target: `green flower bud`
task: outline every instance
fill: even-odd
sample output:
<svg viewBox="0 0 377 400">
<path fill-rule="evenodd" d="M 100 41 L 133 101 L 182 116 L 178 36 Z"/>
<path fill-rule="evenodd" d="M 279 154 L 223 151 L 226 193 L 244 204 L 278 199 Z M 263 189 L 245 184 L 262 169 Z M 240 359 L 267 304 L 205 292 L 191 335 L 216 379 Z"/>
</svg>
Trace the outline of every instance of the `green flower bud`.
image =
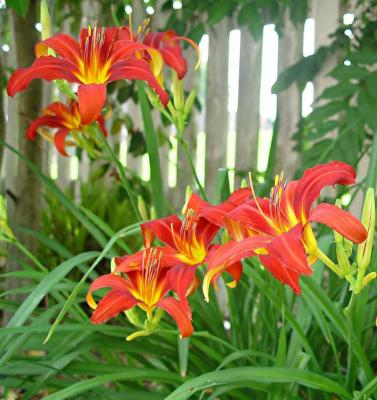
<svg viewBox="0 0 377 400">
<path fill-rule="evenodd" d="M 13 233 L 8 224 L 7 204 L 6 200 L 4 196 L 0 196 L 0 234 L 4 235 L 6 239 L 15 239 L 15 237 Z"/>
<path fill-rule="evenodd" d="M 352 268 L 349 260 L 347 256 L 344 248 L 343 245 L 341 245 L 337 244 L 336 248 L 336 252 L 338 264 L 343 276 L 350 275 L 352 272 Z"/>
<path fill-rule="evenodd" d="M 178 77 L 176 73 L 174 71 L 173 76 L 173 86 L 172 84 L 173 94 L 174 106 L 176 110 L 182 110 L 184 107 L 184 98 L 183 81 L 178 79 Z"/>
<path fill-rule="evenodd" d="M 187 117 L 191 111 L 193 105 L 196 97 L 196 91 L 194 88 L 189 94 L 189 95 L 187 98 L 184 108 L 184 114 L 186 118 L 188 118 Z"/>
<path fill-rule="evenodd" d="M 191 197 L 192 193 L 192 189 L 190 185 L 187 185 L 186 189 L 185 198 L 185 203 L 182 209 L 182 214 L 184 215 L 186 214 L 188 202 Z"/>
<path fill-rule="evenodd" d="M 137 205 L 139 213 L 143 220 L 148 220 L 148 214 L 146 206 L 143 198 L 141 197 L 143 196 L 138 195 L 137 198 Z"/>
<path fill-rule="evenodd" d="M 46 0 L 41 0 L 40 7 L 40 16 L 42 29 L 41 33 L 42 39 L 43 40 L 47 39 L 52 36 L 52 28 L 51 19 L 49 13 L 47 2 Z"/>
<path fill-rule="evenodd" d="M 375 229 L 375 196 L 373 187 L 367 190 L 363 208 L 361 222 L 367 231 L 368 233 L 367 239 L 362 243 L 358 245 L 357 256 L 357 261 L 358 267 L 362 270 L 366 270 L 370 263 Z"/>
</svg>

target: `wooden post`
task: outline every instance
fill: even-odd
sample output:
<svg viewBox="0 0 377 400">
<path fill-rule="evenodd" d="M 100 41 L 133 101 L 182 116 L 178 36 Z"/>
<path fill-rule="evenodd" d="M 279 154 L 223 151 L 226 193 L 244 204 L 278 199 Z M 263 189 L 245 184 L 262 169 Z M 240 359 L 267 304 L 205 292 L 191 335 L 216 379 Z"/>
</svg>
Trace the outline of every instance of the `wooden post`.
<svg viewBox="0 0 377 400">
<path fill-rule="evenodd" d="M 301 117 L 301 94 L 296 85 L 292 85 L 287 89 L 279 94 L 277 104 L 277 113 L 278 133 L 275 172 L 283 171 L 287 177 L 291 177 L 297 168 L 299 160 L 299 154 L 293 150 L 294 142 L 292 138 L 293 133 L 296 131 L 298 122 Z M 278 73 L 280 73 L 290 66 L 298 61 L 302 57 L 303 41 L 303 24 L 296 26 L 291 22 L 288 12 L 286 12 L 284 18 L 284 23 L 283 36 L 279 39 L 278 60 Z"/>
<path fill-rule="evenodd" d="M 240 60 L 239 79 L 239 88 L 237 118 L 236 133 L 236 170 L 246 175 L 250 171 L 255 170 L 257 163 L 257 158 L 259 123 L 260 116 L 259 111 L 260 88 L 261 80 L 261 69 L 262 41 L 256 42 L 252 37 L 247 28 L 244 27 L 241 31 Z M 243 177 L 244 176 L 235 179 L 235 187 L 238 187 Z"/>
<path fill-rule="evenodd" d="M 342 16 L 342 9 L 340 0 L 325 1 L 321 0 L 313 0 L 312 10 L 312 14 L 315 19 L 315 50 L 322 46 L 327 45 L 332 41 L 329 35 L 335 31 L 338 25 L 339 20 Z M 332 57 L 328 57 L 321 71 L 314 80 L 314 86 L 315 98 L 321 94 L 325 88 L 335 83 L 335 79 L 326 75 L 335 67 L 338 62 L 339 55 L 335 52 Z"/>
<path fill-rule="evenodd" d="M 15 182 L 10 182 L 10 187 L 14 187 L 11 197 L 12 201 L 10 205 L 10 221 L 13 227 L 25 226 L 31 229 L 38 229 L 40 221 L 41 195 L 41 184 L 33 172 L 29 169 L 24 161 L 18 161 L 17 178 Z M 35 141 L 28 141 L 25 136 L 30 120 L 36 118 L 41 108 L 42 86 L 40 81 L 33 81 L 26 90 L 16 95 L 18 106 L 17 110 L 18 132 L 7 131 L 7 135 L 18 136 L 18 150 L 39 168 L 41 168 L 43 155 L 41 142 L 38 137 Z M 28 13 L 25 19 L 12 12 L 11 17 L 15 47 L 10 49 L 16 53 L 16 67 L 28 67 L 35 59 L 34 47 L 39 38 L 35 26 L 37 19 L 37 1 L 34 0 L 30 2 Z M 30 252 L 35 254 L 37 250 L 37 243 L 34 238 L 16 231 L 17 237 Z M 6 267 L 8 271 L 14 271 L 20 268 L 19 264 L 14 260 L 25 257 L 15 249 L 11 247 L 11 255 Z M 10 289 L 24 284 L 23 280 L 6 279 L 6 288 Z M 10 315 L 5 315 L 5 322 Z M 6 179 L 14 178 L 13 174 Z"/>
<path fill-rule="evenodd" d="M 206 189 L 210 199 L 213 197 L 217 173 L 219 168 L 224 168 L 226 165 L 226 151 L 228 124 L 228 55 L 229 31 L 229 23 L 228 19 L 223 19 L 209 34 L 209 52 L 207 76 L 206 122 L 206 156 L 205 175 Z"/>
</svg>

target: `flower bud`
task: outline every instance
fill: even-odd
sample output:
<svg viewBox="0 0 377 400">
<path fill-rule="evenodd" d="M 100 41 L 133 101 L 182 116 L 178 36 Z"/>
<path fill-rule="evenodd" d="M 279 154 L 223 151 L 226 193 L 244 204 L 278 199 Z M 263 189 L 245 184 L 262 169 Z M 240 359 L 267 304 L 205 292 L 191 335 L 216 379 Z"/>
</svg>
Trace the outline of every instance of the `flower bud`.
<svg viewBox="0 0 377 400">
<path fill-rule="evenodd" d="M 338 264 L 343 276 L 349 275 L 350 274 L 352 270 L 350 262 L 347 256 L 344 248 L 343 245 L 341 245 L 337 244 L 336 248 L 336 252 Z"/>
<path fill-rule="evenodd" d="M 183 81 L 178 79 L 178 77 L 176 73 L 174 73 L 173 76 L 173 92 L 174 106 L 176 110 L 182 110 L 184 107 L 184 98 Z"/>
<path fill-rule="evenodd" d="M 143 198 L 141 197 L 143 196 L 138 195 L 137 198 L 137 207 L 141 217 L 144 220 L 148 220 L 148 214 L 146 206 Z"/>
<path fill-rule="evenodd" d="M 370 264 L 375 228 L 375 197 L 373 188 L 369 188 L 367 191 L 363 208 L 361 222 L 367 231 L 368 232 L 367 239 L 362 243 L 358 245 L 357 256 L 357 264 L 360 269 L 365 271 Z"/>
<path fill-rule="evenodd" d="M 376 279 L 377 275 L 377 273 L 376 272 L 372 272 L 368 274 L 363 278 L 362 286 L 363 288 L 366 287 L 369 283 L 371 281 L 375 279 Z"/>
<path fill-rule="evenodd" d="M 42 29 L 41 33 L 42 39 L 43 40 L 47 39 L 52 36 L 52 30 L 51 19 L 49 13 L 47 2 L 46 0 L 41 0 L 40 7 L 40 16 Z"/>
<path fill-rule="evenodd" d="M 334 230 L 334 238 L 337 245 L 342 246 L 346 256 L 347 257 L 349 258 L 351 256 L 353 247 L 353 243 Z M 337 207 L 342 208 L 341 206 L 341 202 L 338 198 L 335 203 Z"/>
<path fill-rule="evenodd" d="M 196 91 L 194 88 L 189 94 L 186 101 L 184 108 L 184 114 L 186 119 L 187 117 L 191 111 L 193 105 L 195 101 L 196 95 Z"/>
<path fill-rule="evenodd" d="M 14 239 L 15 237 L 13 233 L 8 224 L 7 204 L 6 199 L 2 196 L 0 196 L 0 234 L 4 235 L 7 239 Z"/>
<path fill-rule="evenodd" d="M 154 206 L 152 206 L 150 212 L 151 219 L 153 220 L 157 218 L 157 214 L 156 210 Z"/>
<path fill-rule="evenodd" d="M 182 214 L 185 215 L 187 210 L 187 206 L 192 194 L 192 189 L 190 185 L 187 185 L 186 189 L 185 198 L 185 203 L 182 209 Z"/>
<path fill-rule="evenodd" d="M 242 178 L 241 184 L 241 188 L 247 188 L 248 186 L 247 180 L 244 178 L 243 180 Z"/>
</svg>

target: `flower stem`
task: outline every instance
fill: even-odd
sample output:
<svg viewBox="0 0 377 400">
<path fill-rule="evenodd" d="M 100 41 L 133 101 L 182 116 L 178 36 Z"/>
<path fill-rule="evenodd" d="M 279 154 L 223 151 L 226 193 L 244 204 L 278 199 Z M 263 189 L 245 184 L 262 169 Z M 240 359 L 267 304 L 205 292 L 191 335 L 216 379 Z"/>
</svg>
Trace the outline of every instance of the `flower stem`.
<svg viewBox="0 0 377 400">
<path fill-rule="evenodd" d="M 111 160 L 114 162 L 119 173 L 120 178 L 130 200 L 132 208 L 135 214 L 138 221 L 142 220 L 139 212 L 137 206 L 137 204 L 134 193 L 126 176 L 124 167 L 114 152 L 114 151 L 102 133 L 103 132 L 98 132 L 98 136 L 100 137 Z"/>
<path fill-rule="evenodd" d="M 335 273 L 339 276 L 343 278 L 343 274 L 340 268 L 325 254 L 317 247 L 316 251 L 314 255 L 328 267 Z"/>
<path fill-rule="evenodd" d="M 141 109 L 144 126 L 147 150 L 150 163 L 151 183 L 154 203 L 158 216 L 160 217 L 164 215 L 165 202 L 163 190 L 163 184 L 161 172 L 157 138 L 152 119 L 150 107 L 144 88 L 143 82 L 139 81 L 136 81 L 137 92 Z"/>
<path fill-rule="evenodd" d="M 183 132 L 178 132 L 177 135 L 177 139 L 182 148 L 186 158 L 190 166 L 191 171 L 199 191 L 204 200 L 207 200 L 207 196 L 204 189 L 199 180 L 194 163 L 190 153 L 189 150 L 187 142 L 184 140 L 183 136 Z"/>
</svg>

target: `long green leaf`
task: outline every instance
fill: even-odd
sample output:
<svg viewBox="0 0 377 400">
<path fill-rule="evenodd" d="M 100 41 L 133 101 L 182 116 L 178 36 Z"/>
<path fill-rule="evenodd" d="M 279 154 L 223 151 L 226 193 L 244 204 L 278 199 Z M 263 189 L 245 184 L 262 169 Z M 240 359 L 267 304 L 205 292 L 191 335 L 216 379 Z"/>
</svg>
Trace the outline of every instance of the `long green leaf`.
<svg viewBox="0 0 377 400">
<path fill-rule="evenodd" d="M 245 367 L 241 368 L 235 368 L 207 373 L 192 379 L 183 384 L 164 400 L 185 400 L 191 397 L 195 393 L 204 389 L 225 385 L 236 385 L 239 387 L 247 387 L 249 383 L 261 382 L 264 383 L 295 383 L 310 388 L 341 396 L 345 399 L 352 399 L 351 394 L 344 389 L 339 383 L 319 374 L 292 368 Z"/>
<path fill-rule="evenodd" d="M 182 380 L 179 375 L 169 372 L 153 370 L 145 370 L 130 368 L 128 366 L 127 371 L 119 373 L 108 374 L 82 381 L 50 395 L 44 397 L 44 400 L 61 400 L 69 398 L 76 397 L 78 394 L 86 392 L 106 383 L 129 380 L 133 381 L 141 379 L 146 380 L 154 380 L 164 382 L 180 383 Z"/>
</svg>

